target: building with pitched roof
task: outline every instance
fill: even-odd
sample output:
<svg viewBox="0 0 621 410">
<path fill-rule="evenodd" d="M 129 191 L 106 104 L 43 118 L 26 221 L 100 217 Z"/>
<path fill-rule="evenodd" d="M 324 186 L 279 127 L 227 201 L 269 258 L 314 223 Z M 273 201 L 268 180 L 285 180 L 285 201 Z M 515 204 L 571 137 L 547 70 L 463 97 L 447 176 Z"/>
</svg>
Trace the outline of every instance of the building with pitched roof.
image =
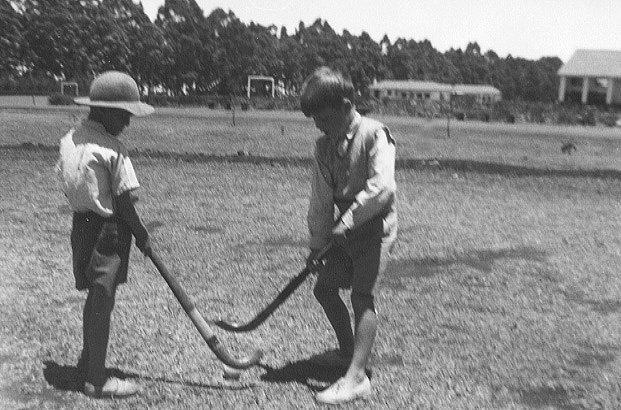
<svg viewBox="0 0 621 410">
<path fill-rule="evenodd" d="M 491 85 L 446 84 L 428 81 L 402 80 L 383 80 L 385 81 L 375 82 L 369 86 L 371 93 L 374 97 L 379 99 L 421 101 L 448 101 L 451 95 L 467 96 L 471 96 L 478 102 L 482 104 L 489 104 L 501 100 L 502 96 L 500 91 Z"/>
<path fill-rule="evenodd" d="M 600 50 L 578 49 L 567 62 L 557 71 L 560 78 L 558 101 L 565 101 L 580 102 L 584 104 L 594 104 L 621 105 L 621 51 L 609 50 Z"/>
</svg>

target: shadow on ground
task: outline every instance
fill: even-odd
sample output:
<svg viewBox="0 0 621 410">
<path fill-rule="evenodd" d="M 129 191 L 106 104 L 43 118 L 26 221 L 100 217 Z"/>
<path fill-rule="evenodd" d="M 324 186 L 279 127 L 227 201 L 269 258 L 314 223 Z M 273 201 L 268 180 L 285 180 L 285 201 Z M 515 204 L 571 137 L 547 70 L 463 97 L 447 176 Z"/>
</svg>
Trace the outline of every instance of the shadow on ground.
<svg viewBox="0 0 621 410">
<path fill-rule="evenodd" d="M 583 409 L 583 406 L 572 404 L 571 394 L 564 388 L 560 386 L 554 387 L 541 387 L 528 390 L 520 390 L 519 393 L 521 403 L 531 408 L 552 408 L 562 410 L 574 410 Z"/>
<path fill-rule="evenodd" d="M 268 365 L 260 365 L 267 372 L 261 376 L 261 380 L 273 383 L 286 383 L 295 382 L 306 386 L 313 391 L 319 391 L 324 389 L 335 382 L 346 373 L 346 369 L 341 368 L 320 366 L 314 364 L 308 359 L 298 361 L 289 363 L 280 368 L 274 368 Z M 367 368 L 366 372 L 368 377 L 372 379 L 372 370 Z"/>
<path fill-rule="evenodd" d="M 547 256 L 546 252 L 534 247 L 524 246 L 523 247 L 477 250 L 469 251 L 453 256 L 447 258 L 427 257 L 421 259 L 405 260 L 394 260 L 390 262 L 383 277 L 380 281 L 380 286 L 403 291 L 406 287 L 402 280 L 410 278 L 420 278 L 431 277 L 441 273 L 449 267 L 456 265 L 465 265 L 485 273 L 491 273 L 495 261 L 503 259 L 520 259 L 539 262 L 544 262 Z"/>
<path fill-rule="evenodd" d="M 266 365 L 260 365 L 267 372 L 261 376 L 261 380 L 273 383 L 287 383 L 294 382 L 308 386 L 311 390 L 316 391 L 322 390 L 328 385 L 333 383 L 345 374 L 345 369 L 324 367 L 315 365 L 307 359 L 304 360 L 298 361 L 286 364 L 284 367 L 276 368 Z"/>
<path fill-rule="evenodd" d="M 81 377 L 76 366 L 72 366 L 60 365 L 52 361 L 45 361 L 43 372 L 45 380 L 53 387 L 59 390 L 67 391 L 80 392 L 83 390 L 83 382 L 81 381 Z"/>
<path fill-rule="evenodd" d="M 196 382 L 196 381 L 149 376 L 123 371 L 117 368 L 111 368 L 107 370 L 108 375 L 122 379 L 135 379 L 139 381 L 161 382 L 171 384 L 181 385 L 187 387 L 216 389 L 239 390 L 246 389 L 254 386 L 254 383 L 250 383 L 220 380 L 215 380 L 207 382 Z M 82 392 L 83 388 L 83 383 L 76 367 L 72 365 L 60 365 L 53 361 L 43 361 L 44 367 L 43 372 L 46 382 L 56 390 L 63 391 Z"/>
<path fill-rule="evenodd" d="M 589 307 L 594 311 L 604 315 L 615 314 L 621 312 L 621 301 L 614 299 L 607 299 L 603 298 L 599 299 L 590 298 L 583 290 L 571 290 L 569 291 L 562 291 L 559 293 L 563 294 L 568 301 L 584 306 Z"/>
</svg>

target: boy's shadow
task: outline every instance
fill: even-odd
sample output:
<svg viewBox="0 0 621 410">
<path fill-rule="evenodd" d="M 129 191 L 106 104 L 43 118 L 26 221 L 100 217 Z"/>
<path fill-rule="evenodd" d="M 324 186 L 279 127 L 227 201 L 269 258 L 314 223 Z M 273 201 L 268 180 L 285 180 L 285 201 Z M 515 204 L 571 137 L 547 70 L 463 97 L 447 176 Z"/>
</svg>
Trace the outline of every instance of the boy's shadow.
<svg viewBox="0 0 621 410">
<path fill-rule="evenodd" d="M 43 371 L 44 377 L 48 384 L 59 390 L 78 392 L 83 392 L 83 380 L 76 366 L 72 365 L 60 365 L 53 361 L 43 361 L 44 367 Z M 130 378 L 139 378 L 140 376 L 136 374 L 124 372 L 116 368 L 108 369 L 107 370 L 108 375 L 123 379 Z"/>
<path fill-rule="evenodd" d="M 218 380 L 211 380 L 204 382 L 198 382 L 179 379 L 177 380 L 164 377 L 156 377 L 146 376 L 135 373 L 128 373 L 116 368 L 107 368 L 106 371 L 108 376 L 116 377 L 120 379 L 138 379 L 155 382 L 160 382 L 177 384 L 185 386 L 215 389 L 237 390 L 241 390 L 253 387 L 254 384 L 250 382 L 230 383 Z M 83 392 L 83 382 L 76 366 L 60 365 L 53 361 L 43 361 L 44 367 L 43 371 L 44 377 L 48 384 L 58 390 L 66 391 Z"/>
<path fill-rule="evenodd" d="M 312 391 L 319 391 L 324 389 L 335 382 L 346 373 L 346 369 L 334 367 L 325 367 L 314 364 L 308 359 L 287 363 L 284 367 L 278 368 L 274 368 L 268 365 L 260 365 L 266 372 L 259 377 L 263 381 L 274 383 L 287 383 L 294 382 L 305 385 Z M 371 370 L 367 369 L 366 373 L 369 378 L 372 378 Z"/>
</svg>

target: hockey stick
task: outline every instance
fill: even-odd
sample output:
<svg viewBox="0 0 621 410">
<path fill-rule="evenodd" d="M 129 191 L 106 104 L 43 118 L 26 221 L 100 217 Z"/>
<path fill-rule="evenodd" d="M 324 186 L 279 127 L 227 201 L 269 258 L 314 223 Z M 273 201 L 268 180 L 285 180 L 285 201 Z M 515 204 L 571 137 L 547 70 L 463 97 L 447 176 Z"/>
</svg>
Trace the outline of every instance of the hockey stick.
<svg viewBox="0 0 621 410">
<path fill-rule="evenodd" d="M 191 299 L 174 276 L 172 276 L 157 254 L 153 250 L 148 255 L 189 317 L 209 347 L 220 361 L 229 366 L 236 369 L 245 369 L 258 364 L 262 356 L 261 350 L 256 350 L 251 354 L 246 357 L 239 359 L 232 358 L 227 350 L 219 341 L 195 306 Z"/>
<path fill-rule="evenodd" d="M 314 261 L 306 266 L 303 270 L 290 280 L 290 281 L 269 305 L 268 305 L 251 320 L 247 324 L 229 323 L 222 320 L 216 321 L 214 324 L 227 331 L 236 332 L 246 332 L 254 330 L 266 320 L 300 285 L 306 278 L 310 274 L 316 271 L 321 261 L 332 246 L 331 242 L 323 248 L 315 257 Z"/>
</svg>

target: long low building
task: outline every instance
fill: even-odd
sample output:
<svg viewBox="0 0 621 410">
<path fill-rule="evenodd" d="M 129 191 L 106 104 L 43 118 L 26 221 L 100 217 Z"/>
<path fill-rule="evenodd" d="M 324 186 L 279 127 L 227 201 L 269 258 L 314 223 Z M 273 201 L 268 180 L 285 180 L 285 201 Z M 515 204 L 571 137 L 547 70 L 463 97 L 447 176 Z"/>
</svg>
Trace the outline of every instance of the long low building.
<svg viewBox="0 0 621 410">
<path fill-rule="evenodd" d="M 560 78 L 558 101 L 580 102 L 584 104 L 594 104 L 621 105 L 621 51 L 609 50 L 600 50 L 578 49 L 567 62 L 557 71 Z"/>
<path fill-rule="evenodd" d="M 371 94 L 378 99 L 421 101 L 448 101 L 451 95 L 466 96 L 472 96 L 478 103 L 485 104 L 496 102 L 501 100 L 502 96 L 501 92 L 496 88 L 490 85 L 446 84 L 427 81 L 403 80 L 384 80 L 370 85 Z"/>
</svg>

